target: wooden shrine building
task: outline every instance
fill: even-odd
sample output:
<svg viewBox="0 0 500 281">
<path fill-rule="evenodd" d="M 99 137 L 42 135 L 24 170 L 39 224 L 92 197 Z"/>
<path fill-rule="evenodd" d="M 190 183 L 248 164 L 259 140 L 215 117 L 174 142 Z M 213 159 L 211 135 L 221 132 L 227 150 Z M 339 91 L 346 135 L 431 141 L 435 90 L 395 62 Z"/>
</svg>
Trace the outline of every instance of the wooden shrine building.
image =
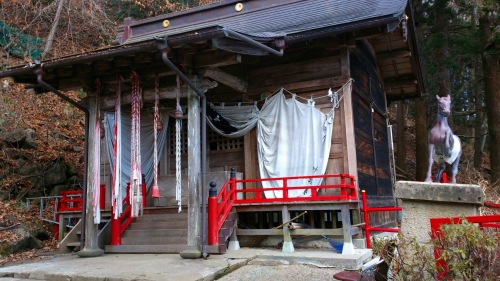
<svg viewBox="0 0 500 281">
<path fill-rule="evenodd" d="M 387 108 L 391 101 L 416 98 L 422 96 L 423 88 L 410 3 L 406 0 L 339 0 L 259 0 L 241 1 L 227 0 L 212 4 L 142 20 L 127 19 L 119 29 L 113 46 L 72 56 L 47 60 L 35 65 L 13 67 L 1 73 L 0 77 L 13 77 L 16 82 L 32 85 L 40 92 L 52 91 L 68 100 L 61 91 L 84 89 L 88 96 L 80 103 L 69 101 L 86 112 L 87 129 L 86 201 L 84 230 L 83 255 L 102 255 L 99 235 L 108 236 L 103 239 L 107 252 L 189 252 L 186 257 L 197 257 L 208 252 L 224 252 L 229 232 L 213 245 L 207 245 L 207 203 L 211 181 L 219 195 L 234 168 L 233 176 L 240 181 L 237 189 L 253 191 L 237 194 L 238 199 L 253 203 L 235 203 L 226 220 L 243 243 L 244 237 L 261 242 L 267 237 L 283 237 L 281 231 L 273 228 L 306 211 L 300 220 L 312 228 L 293 232 L 302 235 L 327 235 L 333 237 L 362 237 L 359 203 L 361 191 L 365 189 L 370 206 L 394 206 L 393 188 L 394 178 Z M 259 141 L 259 126 L 237 137 L 228 137 L 220 134 L 207 122 L 224 116 L 222 109 L 229 106 L 254 105 L 261 114 L 270 98 L 278 92 L 284 96 L 314 107 L 324 114 L 335 113 L 328 150 L 322 153 L 326 167 L 323 175 L 346 175 L 356 189 L 338 200 L 267 202 L 258 189 L 263 189 L 261 171 L 263 163 Z M 104 219 L 100 225 L 94 222 L 93 196 L 96 184 L 106 184 L 106 198 L 112 198 L 113 157 L 106 145 L 106 140 L 113 142 L 113 127 L 106 127 L 107 118 L 116 112 L 117 92 L 121 94 L 121 110 L 124 116 L 133 112 L 134 91 L 140 95 L 141 127 L 152 131 L 156 93 L 159 98 L 158 110 L 164 126 L 164 139 L 157 151 L 157 174 L 159 197 L 152 197 L 152 165 L 144 166 L 145 161 L 154 161 L 142 153 L 142 173 L 147 175 L 144 215 L 136 218 L 120 236 L 121 242 L 110 246 L 108 225 Z M 394 225 L 395 216 L 380 213 L 371 218 L 373 225 Z M 106 138 L 100 139 L 92 128 L 97 122 L 106 128 Z M 296 144 L 296 138 L 284 138 L 278 145 L 279 149 Z M 340 178 L 323 179 L 319 185 L 346 183 Z M 104 206 L 99 207 L 107 217 L 112 204 L 108 199 Z M 304 152 L 293 156 L 305 159 L 309 150 L 304 142 Z M 91 148 L 97 143 L 101 147 L 99 156 Z M 178 223 L 169 230 L 166 224 L 173 220 Z M 100 171 L 100 183 L 95 182 L 96 169 Z M 176 120 L 182 120 L 182 127 L 176 129 Z M 146 135 L 141 132 L 141 142 L 146 143 Z M 176 182 L 181 182 L 180 191 L 176 191 Z M 285 121 L 293 124 L 297 119 L 290 118 Z M 339 193 L 324 191 L 333 196 Z M 286 176 L 310 176 L 304 174 Z"/>
</svg>

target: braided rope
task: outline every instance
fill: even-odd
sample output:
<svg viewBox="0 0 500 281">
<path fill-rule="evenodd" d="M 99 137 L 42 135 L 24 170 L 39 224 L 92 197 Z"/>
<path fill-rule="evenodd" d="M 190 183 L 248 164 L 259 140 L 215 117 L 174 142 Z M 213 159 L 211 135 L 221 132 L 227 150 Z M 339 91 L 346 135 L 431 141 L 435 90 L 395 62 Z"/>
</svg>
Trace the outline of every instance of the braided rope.
<svg viewBox="0 0 500 281">
<path fill-rule="evenodd" d="M 141 164 L 140 143 L 140 115 L 141 97 L 140 92 L 139 75 L 133 71 L 132 78 L 132 89 L 131 106 L 132 104 L 131 123 L 132 127 L 131 132 L 131 156 L 130 189 L 130 195 L 131 213 L 132 217 L 138 217 L 142 212 L 142 192 L 141 188 L 142 182 Z"/>
<path fill-rule="evenodd" d="M 152 197 L 158 198 L 160 195 L 158 185 L 158 173 L 157 140 L 158 126 L 159 118 L 159 114 L 158 110 L 159 104 L 159 94 L 160 90 L 159 85 L 159 78 L 157 72 L 155 75 L 155 94 L 154 117 L 154 140 L 153 173 L 154 175 L 152 193 Z"/>
<path fill-rule="evenodd" d="M 94 126 L 93 151 L 93 180 L 92 184 L 93 204 L 93 210 L 94 224 L 99 224 L 101 220 L 100 209 L 100 171 L 100 122 L 101 124 L 100 115 L 100 105 L 99 107 L 100 99 L 100 92 L 101 84 L 99 79 L 95 80 L 96 94 L 96 118 Z"/>
<path fill-rule="evenodd" d="M 113 131 L 113 154 L 114 162 L 112 184 L 112 206 L 115 220 L 121 215 L 122 211 L 122 195 L 120 183 L 121 173 L 121 85 L 120 76 L 116 74 L 115 81 L 115 91 L 116 95 L 115 100 L 114 126 Z"/>
<path fill-rule="evenodd" d="M 176 121 L 176 141 L 175 145 L 176 163 L 176 200 L 178 204 L 178 210 L 179 214 L 182 211 L 181 208 L 182 203 L 181 202 L 182 193 L 181 172 L 181 137 L 182 119 L 178 118 Z M 178 75 L 176 79 L 177 81 L 177 95 L 176 93 L 177 110 L 182 110 L 180 103 L 180 80 Z"/>
</svg>

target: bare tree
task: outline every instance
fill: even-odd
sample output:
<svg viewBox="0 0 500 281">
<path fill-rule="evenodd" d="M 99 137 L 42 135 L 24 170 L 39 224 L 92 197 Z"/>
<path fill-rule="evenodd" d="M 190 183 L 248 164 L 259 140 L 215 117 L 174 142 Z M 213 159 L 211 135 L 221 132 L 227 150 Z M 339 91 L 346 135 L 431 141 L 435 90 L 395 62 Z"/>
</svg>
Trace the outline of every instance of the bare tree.
<svg viewBox="0 0 500 281">
<path fill-rule="evenodd" d="M 42 54 L 41 59 L 45 58 L 45 56 L 49 53 L 52 48 L 52 46 L 54 39 L 55 34 L 60 20 L 61 14 L 62 9 L 64 4 L 64 0 L 59 0 L 56 13 L 55 16 L 52 26 L 46 41 L 45 47 Z"/>
</svg>

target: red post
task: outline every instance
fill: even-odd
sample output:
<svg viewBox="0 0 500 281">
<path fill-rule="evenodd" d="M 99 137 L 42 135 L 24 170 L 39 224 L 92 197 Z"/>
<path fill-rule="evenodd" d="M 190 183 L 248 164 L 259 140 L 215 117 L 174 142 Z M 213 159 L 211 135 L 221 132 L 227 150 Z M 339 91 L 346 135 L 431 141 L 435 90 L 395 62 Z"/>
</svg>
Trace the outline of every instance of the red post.
<svg viewBox="0 0 500 281">
<path fill-rule="evenodd" d="M 346 184 L 345 176 L 347 175 L 341 175 L 341 200 L 347 200 L 347 191 L 345 186 Z"/>
<path fill-rule="evenodd" d="M 58 240 L 59 240 L 59 229 L 60 221 L 59 209 L 57 197 L 54 201 L 54 206 L 56 214 L 55 218 L 56 222 L 53 226 L 53 234 L 55 239 Z"/>
<path fill-rule="evenodd" d="M 104 184 L 100 184 L 100 207 L 101 209 L 105 209 L 106 199 L 106 193 L 105 195 L 106 189 L 106 185 Z"/>
<path fill-rule="evenodd" d="M 235 199 L 236 201 L 236 175 L 235 168 L 233 167 L 230 172 L 230 195 L 231 193 L 230 199 L 234 201 Z"/>
<path fill-rule="evenodd" d="M 349 177 L 350 181 L 350 185 L 353 187 L 352 190 L 351 197 L 354 198 L 356 199 L 354 200 L 359 200 L 357 190 L 355 183 L 355 181 L 353 177 Z"/>
<path fill-rule="evenodd" d="M 288 185 L 286 177 L 284 180 L 283 178 L 283 196 L 281 197 L 285 198 L 289 198 L 288 189 Z"/>
<path fill-rule="evenodd" d="M 146 208 L 147 206 L 147 196 L 146 185 L 144 182 L 141 187 L 142 196 L 143 202 L 143 208 Z"/>
<path fill-rule="evenodd" d="M 449 179 L 446 173 L 447 172 L 443 172 L 442 174 L 441 181 L 443 183 L 449 183 Z"/>
<path fill-rule="evenodd" d="M 371 248 L 370 231 L 369 221 L 368 210 L 366 194 L 366 190 L 362 190 L 362 197 L 363 211 L 365 224 L 364 226 L 365 232 L 366 246 L 369 250 Z"/>
<path fill-rule="evenodd" d="M 119 218 L 115 218 L 114 210 L 115 209 L 111 208 L 111 225 L 110 244 L 113 245 L 121 245 L 121 238 L 120 229 L 121 225 L 120 220 Z"/>
<path fill-rule="evenodd" d="M 218 240 L 217 219 L 217 195 L 216 184 L 213 182 L 211 182 L 210 185 L 208 201 L 208 244 L 211 245 L 217 245 Z"/>
</svg>

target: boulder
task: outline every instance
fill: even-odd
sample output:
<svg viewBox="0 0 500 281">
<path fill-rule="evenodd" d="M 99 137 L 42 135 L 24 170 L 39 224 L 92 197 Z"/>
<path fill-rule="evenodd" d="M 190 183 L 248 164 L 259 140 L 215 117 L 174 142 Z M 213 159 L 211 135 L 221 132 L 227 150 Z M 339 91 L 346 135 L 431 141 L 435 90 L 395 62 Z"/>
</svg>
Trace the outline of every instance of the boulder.
<svg viewBox="0 0 500 281">
<path fill-rule="evenodd" d="M 34 131 L 31 129 L 27 129 L 17 128 L 11 131 L 5 132 L 0 132 L 0 141 L 9 143 L 14 146 L 19 148 L 32 149 L 33 149 L 37 147 L 37 143 L 33 140 L 33 135 Z"/>
</svg>

